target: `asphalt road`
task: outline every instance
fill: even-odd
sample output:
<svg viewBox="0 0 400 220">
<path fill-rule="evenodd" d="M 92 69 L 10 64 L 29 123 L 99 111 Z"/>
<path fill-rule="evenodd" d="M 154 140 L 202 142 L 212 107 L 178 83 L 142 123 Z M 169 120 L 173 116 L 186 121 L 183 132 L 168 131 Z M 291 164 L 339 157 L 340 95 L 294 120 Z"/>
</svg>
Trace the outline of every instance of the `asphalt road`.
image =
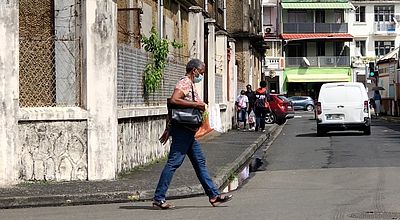
<svg viewBox="0 0 400 220">
<path fill-rule="evenodd" d="M 61 220 L 68 219 L 94 219 L 98 220 L 113 219 L 260 219 L 332 219 L 336 220 L 347 219 L 400 219 L 400 124 L 392 124 L 374 119 L 371 136 L 365 136 L 358 132 L 333 132 L 324 137 L 317 137 L 315 121 L 312 114 L 299 111 L 294 119 L 289 120 L 278 137 L 273 144 L 266 152 L 265 163 L 261 170 L 256 172 L 248 182 L 238 190 L 234 192 L 234 199 L 224 207 L 213 208 L 209 204 L 206 197 L 199 197 L 175 200 L 171 201 L 178 207 L 174 210 L 154 210 L 149 202 L 68 207 L 52 207 L 4 210 L 0 210 L 0 219 L 38 219 L 42 220 L 53 219 Z"/>
</svg>

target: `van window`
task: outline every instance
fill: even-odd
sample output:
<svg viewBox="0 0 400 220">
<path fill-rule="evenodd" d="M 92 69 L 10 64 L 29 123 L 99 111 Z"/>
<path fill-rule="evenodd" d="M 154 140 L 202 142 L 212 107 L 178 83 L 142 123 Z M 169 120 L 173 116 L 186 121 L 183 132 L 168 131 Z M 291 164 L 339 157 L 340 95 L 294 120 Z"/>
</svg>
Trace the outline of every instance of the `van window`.
<svg viewBox="0 0 400 220">
<path fill-rule="evenodd" d="M 363 99 L 362 96 L 362 92 L 359 87 L 347 86 L 339 86 L 335 87 L 327 87 L 323 93 L 321 99 L 326 103 L 331 103 L 350 102 L 355 101 L 357 102 Z"/>
</svg>

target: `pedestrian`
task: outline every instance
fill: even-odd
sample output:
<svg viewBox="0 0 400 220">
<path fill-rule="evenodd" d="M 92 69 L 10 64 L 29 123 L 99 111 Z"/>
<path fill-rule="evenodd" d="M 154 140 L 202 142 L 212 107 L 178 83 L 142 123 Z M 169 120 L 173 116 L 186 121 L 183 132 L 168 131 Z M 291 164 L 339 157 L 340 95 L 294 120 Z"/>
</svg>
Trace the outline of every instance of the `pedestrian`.
<svg viewBox="0 0 400 220">
<path fill-rule="evenodd" d="M 163 144 L 165 144 L 171 134 L 172 140 L 168 159 L 162 172 L 153 198 L 153 207 L 157 207 L 161 209 L 169 209 L 174 208 L 174 206 L 166 202 L 166 193 L 175 171 L 180 167 L 184 160 L 186 155 L 188 156 L 199 180 L 212 206 L 217 206 L 232 199 L 232 195 L 221 194 L 213 182 L 208 172 L 205 161 L 205 157 L 202 152 L 200 144 L 195 138 L 195 133 L 199 129 L 171 122 L 171 120 L 167 119 L 167 127 L 159 140 Z M 205 72 L 205 63 L 198 59 L 191 59 L 186 66 L 186 73 L 184 77 L 180 79 L 176 86 L 170 99 L 170 103 L 175 106 L 179 106 L 183 108 L 196 108 L 202 111 L 205 111 L 206 105 L 200 98 L 194 85 L 202 80 Z M 192 94 L 195 98 L 193 103 Z"/>
<path fill-rule="evenodd" d="M 375 115 L 378 116 L 379 116 L 380 112 L 381 102 L 381 96 L 379 92 L 379 90 L 376 90 L 375 89 L 373 98 L 375 102 Z"/>
<path fill-rule="evenodd" d="M 268 97 L 269 95 L 267 89 L 267 85 L 266 81 L 261 81 L 260 84 L 260 88 L 257 89 L 255 93 L 256 98 L 254 106 L 254 111 L 256 119 L 256 122 L 255 131 L 261 130 L 261 131 L 265 132 L 265 119 L 268 107 Z"/>
<path fill-rule="evenodd" d="M 248 124 L 249 122 L 249 130 L 253 130 L 254 128 L 254 126 L 255 120 L 251 120 L 254 118 L 252 118 L 254 114 L 254 103 L 256 99 L 255 93 L 252 89 L 252 87 L 249 83 L 246 87 L 246 91 L 245 93 L 248 98 L 249 102 L 249 107 L 247 112 L 249 117 Z"/>
<path fill-rule="evenodd" d="M 375 100 L 372 98 L 369 99 L 370 109 L 371 107 L 374 111 L 374 115 L 376 112 L 376 107 Z"/>
<path fill-rule="evenodd" d="M 240 130 L 240 123 L 243 122 L 243 129 L 246 129 L 246 125 L 247 111 L 249 107 L 249 102 L 248 98 L 245 94 L 245 90 L 241 90 L 241 92 L 239 96 L 237 98 L 235 104 L 237 109 L 238 127 Z"/>
</svg>

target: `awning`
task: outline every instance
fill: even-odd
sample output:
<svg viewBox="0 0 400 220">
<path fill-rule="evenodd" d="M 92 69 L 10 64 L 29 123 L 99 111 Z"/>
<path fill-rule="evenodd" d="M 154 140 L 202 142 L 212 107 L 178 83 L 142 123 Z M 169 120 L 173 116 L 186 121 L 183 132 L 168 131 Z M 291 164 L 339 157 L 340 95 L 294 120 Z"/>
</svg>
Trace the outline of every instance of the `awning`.
<svg viewBox="0 0 400 220">
<path fill-rule="evenodd" d="M 289 2 L 291 3 L 285 2 L 287 3 L 283 2 L 281 4 L 283 9 L 354 9 L 354 7 L 351 3 L 347 2 L 327 3 L 313 3 L 309 2 L 307 3 Z"/>
<path fill-rule="evenodd" d="M 351 82 L 351 68 L 286 68 L 284 71 L 285 81 L 295 83 L 304 82 Z"/>
<path fill-rule="evenodd" d="M 282 34 L 281 36 L 283 40 L 287 40 L 291 41 L 296 40 L 301 40 L 318 39 L 333 40 L 335 39 L 347 41 L 353 41 L 353 37 L 351 34 L 345 33 L 305 33 L 300 34 Z"/>
</svg>

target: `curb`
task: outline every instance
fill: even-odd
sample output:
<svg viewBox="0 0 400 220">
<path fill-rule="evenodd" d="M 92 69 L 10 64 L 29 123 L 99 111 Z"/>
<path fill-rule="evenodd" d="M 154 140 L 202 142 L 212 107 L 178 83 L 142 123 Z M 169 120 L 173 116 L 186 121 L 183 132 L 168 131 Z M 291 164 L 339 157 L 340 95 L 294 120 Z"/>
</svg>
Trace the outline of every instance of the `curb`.
<svg viewBox="0 0 400 220">
<path fill-rule="evenodd" d="M 134 192 L 126 191 L 106 192 L 86 194 L 64 195 L 35 196 L 31 197 L 19 196 L 21 197 L 8 197 L 0 198 L 0 209 L 15 208 L 37 207 L 50 206 L 62 206 L 85 205 L 97 204 L 118 203 L 122 203 L 136 201 L 143 201 L 152 200 L 154 192 L 154 190 L 146 190 L 144 191 L 138 191 Z M 269 139 L 269 144 L 274 140 L 279 129 L 279 125 L 273 124 L 268 130 L 268 134 L 262 135 L 252 144 L 233 162 L 222 168 L 213 179 L 218 188 L 221 188 L 227 184 L 228 184 L 230 175 L 236 172 L 247 163 L 250 161 L 254 153 Z M 168 190 L 168 198 L 171 199 L 183 198 L 204 195 L 204 190 L 200 184 L 188 187 L 184 187 L 172 188 Z M 214 132 L 210 132 L 211 135 L 219 135 L 217 134 L 211 134 Z"/>
</svg>

